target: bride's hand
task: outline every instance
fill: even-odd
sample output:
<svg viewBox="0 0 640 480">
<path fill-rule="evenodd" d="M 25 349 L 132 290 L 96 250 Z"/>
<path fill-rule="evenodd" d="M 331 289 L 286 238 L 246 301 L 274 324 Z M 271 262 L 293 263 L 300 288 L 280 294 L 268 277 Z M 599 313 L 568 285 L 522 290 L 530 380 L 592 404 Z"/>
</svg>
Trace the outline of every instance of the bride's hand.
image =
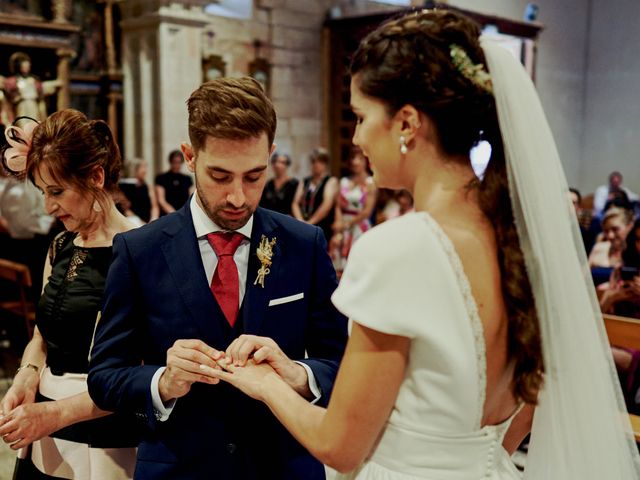
<svg viewBox="0 0 640 480">
<path fill-rule="evenodd" d="M 229 383 L 240 390 L 247 395 L 255 399 L 262 401 L 264 400 L 266 391 L 273 382 L 284 382 L 272 367 L 267 363 L 256 364 L 253 360 L 248 360 L 245 366 L 236 366 L 230 362 L 225 358 L 218 360 L 218 364 L 223 370 L 214 369 L 206 365 L 200 365 L 203 374 L 212 378 L 219 379 Z"/>
</svg>

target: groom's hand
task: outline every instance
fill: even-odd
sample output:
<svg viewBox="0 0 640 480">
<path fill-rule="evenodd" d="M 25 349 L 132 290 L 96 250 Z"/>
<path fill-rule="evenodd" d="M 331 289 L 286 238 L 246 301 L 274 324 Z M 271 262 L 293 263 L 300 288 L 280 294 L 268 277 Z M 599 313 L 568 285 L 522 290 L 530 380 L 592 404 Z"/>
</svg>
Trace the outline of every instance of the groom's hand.
<svg viewBox="0 0 640 480">
<path fill-rule="evenodd" d="M 218 383 L 220 380 L 203 375 L 200 366 L 203 364 L 216 369 L 220 368 L 216 362 L 224 356 L 224 352 L 219 351 L 196 339 L 177 340 L 167 352 L 167 365 L 159 380 L 158 388 L 162 402 L 182 397 L 188 393 L 193 383 L 198 382 L 211 383 Z"/>
<path fill-rule="evenodd" d="M 288 358 L 275 341 L 270 338 L 251 335 L 241 335 L 230 344 L 225 353 L 226 355 L 225 360 L 232 363 L 237 366 L 244 366 L 251 357 L 256 364 L 266 362 L 271 366 L 285 382 L 305 398 L 311 398 L 314 396 L 309 388 L 307 372 L 304 367 Z"/>
</svg>

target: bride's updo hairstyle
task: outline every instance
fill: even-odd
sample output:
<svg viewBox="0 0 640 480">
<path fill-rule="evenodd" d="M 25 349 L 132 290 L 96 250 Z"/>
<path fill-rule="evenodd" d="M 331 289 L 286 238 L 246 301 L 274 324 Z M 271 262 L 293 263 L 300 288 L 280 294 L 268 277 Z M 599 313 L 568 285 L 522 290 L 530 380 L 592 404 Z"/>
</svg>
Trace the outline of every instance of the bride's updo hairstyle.
<svg viewBox="0 0 640 480">
<path fill-rule="evenodd" d="M 117 191 L 122 164 L 120 152 L 109 127 L 103 120 L 90 120 L 82 113 L 73 109 L 66 109 L 52 114 L 35 128 L 26 163 L 26 174 L 33 183 L 38 170 L 42 166 L 46 167 L 56 182 L 72 186 L 75 190 L 87 194 L 102 207 L 105 212 L 109 195 Z M 94 187 L 90 180 L 99 166 L 104 170 L 104 185 L 102 189 Z"/>
<path fill-rule="evenodd" d="M 352 58 L 351 71 L 361 92 L 384 103 L 388 114 L 392 116 L 405 105 L 411 105 L 430 118 L 437 130 L 440 146 L 446 154 L 469 157 L 470 151 L 480 137 L 489 142 L 492 148 L 491 158 L 483 177 L 473 182 L 469 187 L 477 189 L 481 209 L 491 221 L 496 232 L 502 285 L 509 320 L 508 353 L 515 362 L 514 395 L 528 403 L 536 403 L 537 393 L 542 383 L 543 364 L 539 326 L 530 284 L 513 217 L 502 140 L 497 117 L 495 102 L 490 89 L 462 74 L 451 58 L 451 45 L 461 47 L 474 65 L 487 65 L 479 41 L 480 30 L 476 24 L 462 15 L 448 10 L 422 10 L 384 23 L 364 39 Z"/>
</svg>

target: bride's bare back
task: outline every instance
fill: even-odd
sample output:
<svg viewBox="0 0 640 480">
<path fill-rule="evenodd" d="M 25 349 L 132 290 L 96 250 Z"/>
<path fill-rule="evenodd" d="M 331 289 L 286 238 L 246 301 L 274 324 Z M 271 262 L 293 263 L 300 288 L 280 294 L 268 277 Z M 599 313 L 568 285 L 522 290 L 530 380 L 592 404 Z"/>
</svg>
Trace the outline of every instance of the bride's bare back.
<svg viewBox="0 0 640 480">
<path fill-rule="evenodd" d="M 508 357 L 508 318 L 503 296 L 497 246 L 494 229 L 486 218 L 482 215 L 477 207 L 470 206 L 462 209 L 458 208 L 445 217 L 440 215 L 437 220 L 453 244 L 462 262 L 465 273 L 468 278 L 483 326 L 486 349 L 486 364 L 487 372 L 486 397 L 482 425 L 498 425 L 510 416 L 519 405 L 513 394 L 513 378 L 514 366 Z"/>
</svg>

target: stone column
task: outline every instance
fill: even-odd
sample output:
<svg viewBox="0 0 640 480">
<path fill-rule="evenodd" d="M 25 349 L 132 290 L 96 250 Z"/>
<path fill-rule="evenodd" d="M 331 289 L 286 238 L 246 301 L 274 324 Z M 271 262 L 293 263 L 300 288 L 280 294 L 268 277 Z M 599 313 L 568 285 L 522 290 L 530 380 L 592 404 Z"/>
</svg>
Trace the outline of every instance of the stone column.
<svg viewBox="0 0 640 480">
<path fill-rule="evenodd" d="M 106 62 L 108 73 L 112 74 L 117 72 L 116 54 L 115 50 L 113 26 L 113 9 L 115 0 L 99 0 L 99 3 L 104 3 L 104 28 L 105 36 L 106 58 Z"/>
<path fill-rule="evenodd" d="M 71 60 L 75 55 L 75 51 L 67 48 L 61 48 L 56 51 L 56 55 L 58 56 L 57 75 L 57 80 L 59 83 L 59 88 L 57 96 L 57 109 L 58 111 L 69 107 L 70 101 L 69 82 L 70 84 L 70 64 Z"/>
<path fill-rule="evenodd" d="M 120 4 L 122 9 L 122 64 L 124 79 L 124 116 L 125 148 L 127 157 L 142 157 L 150 163 L 149 179 L 167 168 L 166 159 L 170 151 L 179 148 L 181 142 L 188 141 L 186 99 L 200 85 L 202 76 L 202 31 L 209 20 L 202 10 L 202 2 L 194 0 L 180 2 L 164 0 L 129 0 Z"/>
</svg>

